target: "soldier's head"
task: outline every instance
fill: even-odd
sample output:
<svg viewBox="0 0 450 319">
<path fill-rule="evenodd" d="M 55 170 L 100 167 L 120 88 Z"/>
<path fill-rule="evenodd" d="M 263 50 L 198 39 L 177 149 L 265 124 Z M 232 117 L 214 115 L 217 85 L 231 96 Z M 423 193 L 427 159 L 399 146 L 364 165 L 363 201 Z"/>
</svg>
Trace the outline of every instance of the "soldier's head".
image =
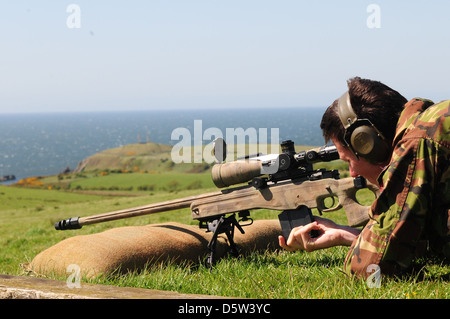
<svg viewBox="0 0 450 319">
<path fill-rule="evenodd" d="M 349 148 L 354 153 L 357 158 L 361 157 L 370 162 L 378 164 L 386 162 L 390 157 L 392 143 L 395 135 L 396 125 L 400 115 L 407 100 L 401 94 L 380 82 L 354 77 L 347 81 L 348 87 L 348 91 L 340 98 L 334 101 L 328 108 L 322 117 L 321 128 L 326 141 L 334 140 Z"/>
</svg>

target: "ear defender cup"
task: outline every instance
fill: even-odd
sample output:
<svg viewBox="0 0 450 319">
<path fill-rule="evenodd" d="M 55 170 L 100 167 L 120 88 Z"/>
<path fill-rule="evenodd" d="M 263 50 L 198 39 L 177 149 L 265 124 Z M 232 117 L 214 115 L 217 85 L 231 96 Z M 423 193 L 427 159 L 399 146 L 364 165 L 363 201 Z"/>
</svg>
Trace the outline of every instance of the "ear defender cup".
<svg viewBox="0 0 450 319">
<path fill-rule="evenodd" d="M 353 148 L 355 153 L 365 159 L 373 163 L 381 163 L 385 161 L 387 157 L 389 150 L 386 142 L 382 140 L 376 131 L 372 127 L 365 125 L 354 128 L 352 132 L 350 138 L 350 142 Z"/>
<path fill-rule="evenodd" d="M 361 157 L 372 163 L 382 163 L 388 159 L 389 153 L 389 146 L 386 140 L 379 130 L 367 119 L 358 119 L 351 105 L 349 93 L 347 91 L 338 101 L 338 115 L 345 129 L 344 141 L 357 158 Z"/>
</svg>

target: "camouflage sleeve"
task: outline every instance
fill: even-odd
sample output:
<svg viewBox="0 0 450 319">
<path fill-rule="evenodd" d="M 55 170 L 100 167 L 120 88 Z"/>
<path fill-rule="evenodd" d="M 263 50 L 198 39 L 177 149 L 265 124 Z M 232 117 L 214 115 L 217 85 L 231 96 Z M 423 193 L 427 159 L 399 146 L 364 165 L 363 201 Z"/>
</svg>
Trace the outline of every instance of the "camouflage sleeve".
<svg viewBox="0 0 450 319">
<path fill-rule="evenodd" d="M 396 273 L 410 266 L 412 260 L 417 250 L 427 222 L 432 211 L 433 195 L 436 182 L 437 163 L 443 159 L 448 162 L 448 150 L 441 154 L 440 145 L 431 139 L 414 137 L 402 140 L 396 147 L 390 164 L 382 174 L 383 182 L 383 191 L 371 207 L 370 214 L 371 219 L 354 242 L 351 247 L 344 264 L 344 269 L 346 273 L 365 278 L 369 276 L 374 265 L 379 265 L 382 274 L 389 274 Z M 448 208 L 448 200 L 443 206 Z M 448 189 L 448 181 L 446 185 Z"/>
</svg>

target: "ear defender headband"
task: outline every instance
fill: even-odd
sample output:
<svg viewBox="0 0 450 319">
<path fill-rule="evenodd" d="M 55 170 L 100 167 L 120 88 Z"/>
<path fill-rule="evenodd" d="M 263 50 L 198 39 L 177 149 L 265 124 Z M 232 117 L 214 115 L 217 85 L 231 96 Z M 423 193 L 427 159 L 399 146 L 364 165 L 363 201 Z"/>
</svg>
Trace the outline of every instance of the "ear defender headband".
<svg viewBox="0 0 450 319">
<path fill-rule="evenodd" d="M 349 93 L 347 92 L 338 99 L 338 115 L 345 129 L 344 141 L 357 158 L 361 157 L 372 163 L 382 163 L 387 160 L 390 153 L 388 143 L 379 130 L 367 119 L 358 119 L 351 105 Z"/>
</svg>

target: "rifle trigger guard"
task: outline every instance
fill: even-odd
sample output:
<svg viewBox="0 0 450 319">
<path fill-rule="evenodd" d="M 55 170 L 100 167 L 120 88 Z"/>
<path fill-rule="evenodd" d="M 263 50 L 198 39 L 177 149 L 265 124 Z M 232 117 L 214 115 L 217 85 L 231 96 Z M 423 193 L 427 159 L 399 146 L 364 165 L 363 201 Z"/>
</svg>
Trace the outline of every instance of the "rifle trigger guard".
<svg viewBox="0 0 450 319">
<path fill-rule="evenodd" d="M 240 226 L 245 227 L 245 226 L 249 226 L 253 224 L 253 219 L 248 216 L 250 216 L 250 212 L 248 210 L 244 210 L 244 211 L 239 212 L 239 218 L 240 216 L 239 222 L 244 222 L 251 221 L 248 223 L 244 224 L 240 224 Z"/>
<path fill-rule="evenodd" d="M 323 212 L 330 212 L 335 211 L 341 208 L 342 208 L 342 206 L 337 195 L 332 192 L 331 188 L 327 187 L 328 194 L 326 195 L 322 195 L 317 197 L 316 201 L 317 203 L 317 207 L 320 213 L 321 215 L 322 213 Z M 325 203 L 326 200 L 330 201 L 330 198 L 332 202 Z"/>
</svg>

